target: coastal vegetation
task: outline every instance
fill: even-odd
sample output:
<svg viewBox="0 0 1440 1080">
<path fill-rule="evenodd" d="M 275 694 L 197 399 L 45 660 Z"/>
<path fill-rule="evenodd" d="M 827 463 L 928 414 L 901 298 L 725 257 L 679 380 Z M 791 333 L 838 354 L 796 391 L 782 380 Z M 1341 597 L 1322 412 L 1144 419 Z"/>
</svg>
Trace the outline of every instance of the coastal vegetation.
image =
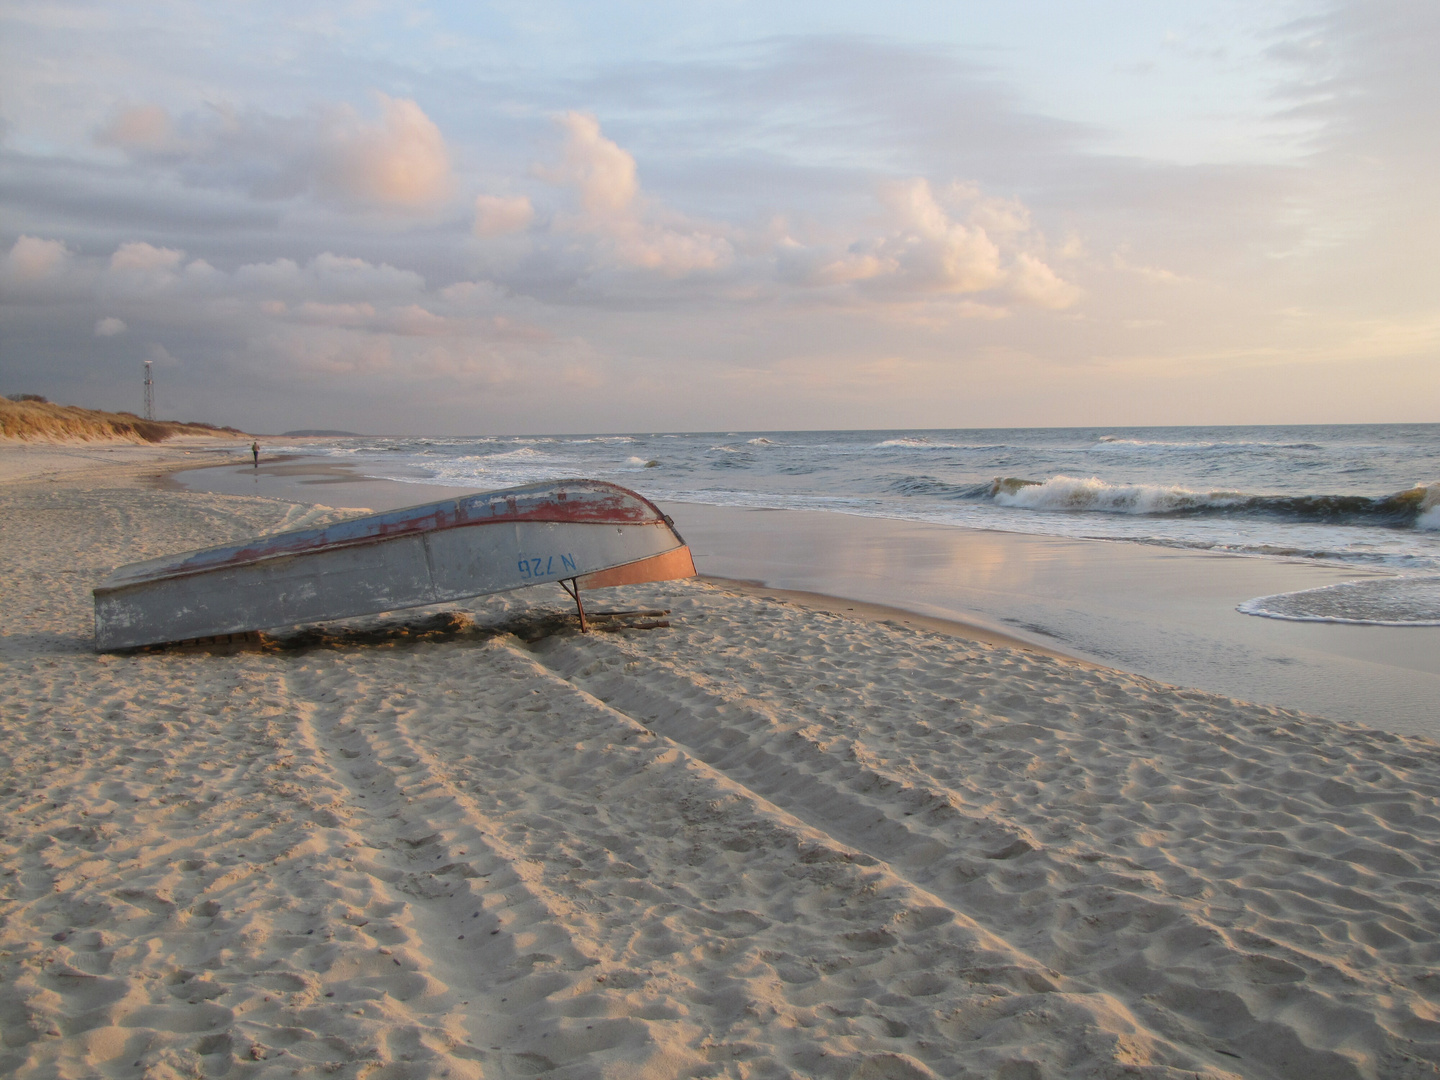
<svg viewBox="0 0 1440 1080">
<path fill-rule="evenodd" d="M 119 441 L 135 443 L 157 443 L 179 435 L 241 435 L 246 434 L 232 427 L 218 427 L 209 423 L 147 420 L 128 412 L 111 412 L 54 404 L 37 394 L 16 394 L 0 400 L 0 439 L 11 441 L 42 442 L 74 442 Z"/>
</svg>

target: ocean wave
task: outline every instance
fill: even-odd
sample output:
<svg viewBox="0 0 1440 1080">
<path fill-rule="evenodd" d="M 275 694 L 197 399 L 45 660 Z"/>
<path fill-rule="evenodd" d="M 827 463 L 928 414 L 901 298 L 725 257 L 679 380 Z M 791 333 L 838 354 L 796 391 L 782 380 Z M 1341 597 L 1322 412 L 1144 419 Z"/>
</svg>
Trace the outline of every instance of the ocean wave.
<svg viewBox="0 0 1440 1080">
<path fill-rule="evenodd" d="M 1330 564 L 1342 564 L 1355 568 L 1380 568 L 1402 573 L 1428 572 L 1435 570 L 1437 560 L 1427 555 L 1393 550 L 1373 550 L 1350 548 L 1340 545 L 1320 545 L 1304 546 L 1259 540 L 1236 540 L 1126 535 L 1122 539 L 1139 544 L 1173 549 L 1210 552 L 1228 555 Z M 1081 533 L 1076 538 L 1091 540 L 1114 541 L 1117 536 Z"/>
<path fill-rule="evenodd" d="M 952 483 L 927 475 L 907 475 L 890 479 L 886 485 L 886 489 L 896 494 L 907 496 L 938 496 L 957 499 L 976 500 L 986 498 L 990 493 L 992 484 L 960 484 Z"/>
<path fill-rule="evenodd" d="M 754 464 L 755 460 L 753 451 L 745 447 L 737 447 L 722 445 L 717 445 L 710 448 L 711 453 L 718 455 L 710 461 L 710 467 L 716 469 L 747 469 Z"/>
<path fill-rule="evenodd" d="M 1240 515 L 1270 517 L 1295 522 L 1337 525 L 1372 525 L 1440 530 L 1440 483 L 1422 485 L 1387 496 L 1325 495 L 1270 496 L 1228 491 L 1201 492 L 1180 487 L 1137 484 L 1112 484 L 1095 477 L 1081 478 L 1058 475 L 1042 482 L 1011 477 L 998 478 L 989 485 L 989 496 L 996 504 L 1014 508 L 1178 517 Z"/>
<path fill-rule="evenodd" d="M 886 449 L 891 448 L 934 448 L 934 444 L 923 438 L 902 438 L 886 440 L 877 444 L 876 448 Z"/>
<path fill-rule="evenodd" d="M 1092 449 L 1175 451 L 1204 451 L 1239 452 L 1281 450 L 1306 451 L 1320 451 L 1324 449 L 1317 443 L 1287 443 L 1252 441 L 1218 441 L 1198 442 L 1151 440 L 1105 435 L 1098 438 Z"/>
<path fill-rule="evenodd" d="M 1127 438 L 1106 435 L 1099 437 L 1096 441 L 1096 448 L 1107 448 L 1172 449 L 1206 449 L 1214 447 L 1216 443 L 1180 442 L 1158 441 Z"/>
<path fill-rule="evenodd" d="M 998 451 L 1011 448 L 1005 444 L 973 444 L 935 441 L 922 437 L 904 437 L 882 441 L 874 445 L 871 449 L 897 450 L 895 449 L 923 450 Z"/>
<path fill-rule="evenodd" d="M 1246 614 L 1282 620 L 1384 626 L 1440 626 L 1440 577 L 1397 577 L 1344 582 L 1314 589 L 1256 598 L 1238 605 L 1237 610 Z"/>
</svg>

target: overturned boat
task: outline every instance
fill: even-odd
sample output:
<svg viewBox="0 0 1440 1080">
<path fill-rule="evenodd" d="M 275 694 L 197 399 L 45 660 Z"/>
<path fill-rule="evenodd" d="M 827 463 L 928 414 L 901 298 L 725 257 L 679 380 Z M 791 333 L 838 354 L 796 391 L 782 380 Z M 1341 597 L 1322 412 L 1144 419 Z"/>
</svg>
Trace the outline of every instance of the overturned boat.
<svg viewBox="0 0 1440 1080">
<path fill-rule="evenodd" d="M 96 648 L 106 651 L 330 620 L 451 601 L 549 583 L 560 584 L 576 602 L 583 630 L 587 624 L 580 590 L 695 576 L 691 552 L 666 515 L 638 493 L 606 482 L 578 479 L 531 484 L 350 519 L 332 525 L 265 536 L 239 543 L 130 564 L 117 569 L 94 589 Z"/>
</svg>

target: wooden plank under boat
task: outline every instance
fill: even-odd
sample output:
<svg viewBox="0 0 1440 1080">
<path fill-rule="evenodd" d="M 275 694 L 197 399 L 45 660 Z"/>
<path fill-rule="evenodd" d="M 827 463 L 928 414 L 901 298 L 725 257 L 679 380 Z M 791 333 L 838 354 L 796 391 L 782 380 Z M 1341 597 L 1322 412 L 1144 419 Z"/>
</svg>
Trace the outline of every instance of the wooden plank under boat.
<svg viewBox="0 0 1440 1080">
<path fill-rule="evenodd" d="M 652 502 L 630 490 L 602 481 L 577 479 L 537 483 L 354 518 L 327 526 L 270 535 L 243 542 L 121 566 L 94 589 L 96 648 L 104 651 L 330 620 L 450 601 L 549 583 L 560 583 L 579 605 L 579 590 L 695 576 L 692 555 L 670 520 Z"/>
</svg>

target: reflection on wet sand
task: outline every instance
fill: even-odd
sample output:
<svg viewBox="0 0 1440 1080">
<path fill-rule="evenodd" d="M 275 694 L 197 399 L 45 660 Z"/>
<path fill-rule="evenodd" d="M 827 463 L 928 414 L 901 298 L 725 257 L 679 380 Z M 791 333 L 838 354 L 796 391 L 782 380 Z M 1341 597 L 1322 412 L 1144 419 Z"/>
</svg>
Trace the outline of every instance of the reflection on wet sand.
<svg viewBox="0 0 1440 1080">
<path fill-rule="evenodd" d="M 934 617 L 964 621 L 1079 657 L 1173 683 L 1405 732 L 1440 736 L 1431 705 L 1440 695 L 1440 628 L 1319 625 L 1258 619 L 1236 612 L 1237 605 L 1255 596 L 1322 586 L 1367 575 L 1316 565 L 1178 551 L 1123 542 L 1079 541 L 805 511 L 759 511 L 672 503 L 668 508 L 691 544 L 702 573 L 890 605 Z"/>
</svg>

